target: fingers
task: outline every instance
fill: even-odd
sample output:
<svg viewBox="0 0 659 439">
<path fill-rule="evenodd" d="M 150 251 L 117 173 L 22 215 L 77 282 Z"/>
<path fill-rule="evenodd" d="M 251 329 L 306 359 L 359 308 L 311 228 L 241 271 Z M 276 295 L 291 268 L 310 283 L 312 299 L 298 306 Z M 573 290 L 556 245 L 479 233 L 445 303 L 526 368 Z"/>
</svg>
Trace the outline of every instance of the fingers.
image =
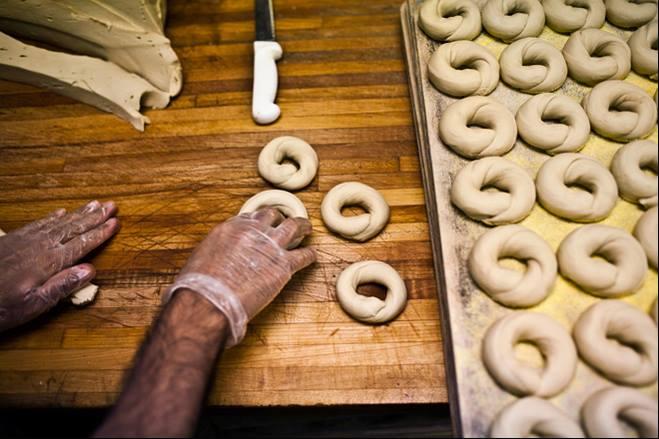
<svg viewBox="0 0 659 439">
<path fill-rule="evenodd" d="M 287 253 L 290 261 L 291 269 L 294 273 L 303 269 L 315 262 L 317 257 L 316 253 L 314 249 L 310 247 L 298 248 Z"/>
<path fill-rule="evenodd" d="M 263 231 L 269 227 L 275 227 L 284 221 L 284 217 L 282 213 L 277 209 L 272 207 L 265 207 L 254 212 L 249 215 L 250 219 L 257 221 L 263 228 Z"/>
<path fill-rule="evenodd" d="M 49 214 L 45 217 L 29 224 L 20 229 L 19 232 L 27 233 L 36 231 L 54 224 L 63 217 L 67 214 L 65 209 L 57 209 Z"/>
<path fill-rule="evenodd" d="M 99 226 L 80 235 L 75 237 L 69 241 L 60 248 L 56 249 L 57 252 L 61 252 L 62 267 L 70 266 L 109 239 L 119 230 L 120 226 L 119 222 L 117 218 L 110 218 Z"/>
<path fill-rule="evenodd" d="M 288 248 L 290 244 L 301 240 L 312 232 L 311 222 L 307 219 L 301 218 L 287 218 L 279 226 L 267 232 L 271 239 L 281 246 L 283 248 Z"/>
<path fill-rule="evenodd" d="M 65 243 L 78 236 L 102 224 L 110 218 L 115 215 L 117 210 L 116 205 L 112 202 L 101 203 L 97 201 L 92 201 L 86 205 L 67 215 L 61 219 L 59 224 L 52 228 L 48 235 L 56 242 Z"/>
<path fill-rule="evenodd" d="M 36 302 L 34 306 L 36 306 L 35 313 L 41 313 L 53 307 L 61 300 L 91 281 L 94 277 L 96 273 L 95 268 L 90 264 L 82 264 L 65 269 L 54 275 L 49 279 L 40 287 L 33 291 L 30 298 Z"/>
</svg>

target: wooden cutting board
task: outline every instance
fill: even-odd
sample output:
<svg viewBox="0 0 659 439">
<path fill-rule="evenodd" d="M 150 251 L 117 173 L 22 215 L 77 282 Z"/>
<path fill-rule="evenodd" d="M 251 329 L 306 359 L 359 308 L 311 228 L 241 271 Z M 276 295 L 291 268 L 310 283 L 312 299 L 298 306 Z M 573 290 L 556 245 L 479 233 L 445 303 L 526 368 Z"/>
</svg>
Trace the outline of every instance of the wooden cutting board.
<svg viewBox="0 0 659 439">
<path fill-rule="evenodd" d="M 51 406 L 101 406 L 113 403 L 126 369 L 160 306 L 159 296 L 209 229 L 237 212 L 246 198 L 269 186 L 257 175 L 256 162 L 260 148 L 276 135 L 297 135 L 312 143 L 320 158 L 320 171 L 310 187 L 297 194 L 307 206 L 315 232 L 310 242 L 318 250 L 319 262 L 296 277 L 277 300 L 250 325 L 246 340 L 221 358 L 209 398 L 212 404 L 241 405 L 422 403 L 447 401 L 432 258 L 401 43 L 398 0 L 275 1 L 277 34 L 286 54 L 279 64 L 282 119 L 267 128 L 253 125 L 250 115 L 253 25 L 252 1 L 209 2 L 170 0 L 167 32 L 181 60 L 185 78 L 183 92 L 168 109 L 147 112 L 153 123 L 141 134 L 117 118 L 55 94 L 19 84 L 0 81 L 0 228 L 10 231 L 59 207 L 74 208 L 91 199 L 115 200 L 123 228 L 113 240 L 89 259 L 98 267 L 99 299 L 84 310 L 63 305 L 30 325 L 0 337 L 0 405 Z M 362 325 L 345 316 L 335 300 L 334 282 L 339 272 L 351 262 L 375 258 L 392 264 L 406 281 L 410 299 L 404 313 L 394 322 L 381 326 Z M 338 182 L 357 180 L 379 189 L 393 210 L 386 231 L 365 245 L 348 242 L 329 233 L 321 222 L 319 208 L 323 195 Z"/>
</svg>

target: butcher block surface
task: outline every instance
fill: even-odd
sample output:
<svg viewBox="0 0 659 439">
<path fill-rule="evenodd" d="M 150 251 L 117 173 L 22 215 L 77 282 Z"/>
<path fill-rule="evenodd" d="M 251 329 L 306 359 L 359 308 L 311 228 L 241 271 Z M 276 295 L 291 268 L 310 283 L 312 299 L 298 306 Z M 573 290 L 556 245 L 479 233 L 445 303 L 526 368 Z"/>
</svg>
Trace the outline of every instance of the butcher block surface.
<svg viewBox="0 0 659 439">
<path fill-rule="evenodd" d="M 245 342 L 222 355 L 208 400 L 217 405 L 285 405 L 423 403 L 447 401 L 437 299 L 427 221 L 403 57 L 399 14 L 400 0 L 275 1 L 277 37 L 285 52 L 279 64 L 281 119 L 272 126 L 257 127 L 250 118 L 253 26 L 252 1 L 209 1 L 169 1 L 167 32 L 182 63 L 185 78 L 183 91 L 167 110 L 146 111 L 153 123 L 141 134 L 122 120 L 75 101 L 25 85 L 0 81 L 0 228 L 10 231 L 59 207 L 74 208 L 92 199 L 116 201 L 122 228 L 117 237 L 90 258 L 98 270 L 99 296 L 92 306 L 82 309 L 62 304 L 45 317 L 0 337 L 0 406 L 105 406 L 113 403 L 138 346 L 160 308 L 160 295 L 211 227 L 235 214 L 247 197 L 270 187 L 257 174 L 256 163 L 260 148 L 277 135 L 297 135 L 313 145 L 321 161 L 318 175 L 307 189 L 297 193 L 308 209 L 315 233 L 308 242 L 318 250 L 319 262 L 297 275 L 273 305 L 251 322 Z M 407 284 L 409 300 L 405 311 L 392 323 L 380 326 L 363 325 L 349 318 L 336 303 L 334 283 L 340 271 L 352 262 L 368 259 L 384 260 L 397 269 Z M 321 197 L 337 183 L 356 180 L 379 189 L 391 207 L 391 221 L 379 236 L 367 243 L 351 243 L 328 232 L 320 218 Z"/>
</svg>

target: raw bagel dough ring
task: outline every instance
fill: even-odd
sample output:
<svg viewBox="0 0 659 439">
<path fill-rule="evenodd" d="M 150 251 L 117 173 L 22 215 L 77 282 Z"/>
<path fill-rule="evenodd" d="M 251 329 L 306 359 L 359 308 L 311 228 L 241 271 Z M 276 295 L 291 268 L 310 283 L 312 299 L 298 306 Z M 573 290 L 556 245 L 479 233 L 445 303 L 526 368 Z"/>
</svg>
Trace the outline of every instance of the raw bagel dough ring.
<svg viewBox="0 0 659 439">
<path fill-rule="evenodd" d="M 617 297 L 633 293 L 642 287 L 647 272 L 647 259 L 644 251 L 640 244 L 625 230 L 615 227 L 598 224 L 591 224 L 573 230 L 561 243 L 557 253 L 559 268 L 562 275 L 571 280 L 588 292 L 599 297 Z"/>
<path fill-rule="evenodd" d="M 547 400 L 535 397 L 525 397 L 510 404 L 500 411 L 492 424 L 489 438 L 520 438 L 536 436 L 541 437 L 584 438 L 584 434 L 577 422 Z"/>
<path fill-rule="evenodd" d="M 602 136 L 614 140 L 624 142 L 647 136 L 654 130 L 657 119 L 657 108 L 654 102 L 642 89 L 628 82 L 617 80 L 613 80 L 598 84 L 583 98 L 582 105 L 588 115 L 592 129 Z"/>
<path fill-rule="evenodd" d="M 568 332 L 558 323 L 547 315 L 539 313 L 518 311 L 499 319 L 486 332 L 482 346 L 482 359 L 488 371 L 498 384 L 508 391 L 518 396 L 552 397 L 558 394 L 568 386 L 574 375 L 577 362 L 577 355 L 574 343 Z M 544 368 L 536 368 L 521 362 L 516 358 L 514 347 L 519 342 L 533 343 L 541 351 L 544 361 Z"/>
<path fill-rule="evenodd" d="M 590 123 L 587 115 L 581 106 L 568 96 L 556 94 L 544 93 L 528 99 L 519 109 L 516 116 L 516 122 L 520 137 L 527 143 L 552 155 L 565 152 L 576 152 L 583 148 L 590 135 Z"/>
<path fill-rule="evenodd" d="M 605 21 L 606 9 L 603 0 L 542 0 L 547 24 L 552 30 L 562 33 L 571 33 L 586 28 L 601 28 Z"/>
<path fill-rule="evenodd" d="M 489 225 L 497 225 L 518 222 L 527 217 L 535 203 L 535 184 L 527 172 L 512 162 L 500 157 L 487 157 L 469 163 L 456 174 L 451 187 L 451 201 L 469 217 Z M 496 191 L 483 190 L 484 187 L 500 189 Z"/>
<path fill-rule="evenodd" d="M 439 122 L 439 134 L 442 141 L 454 151 L 464 157 L 472 159 L 488 156 L 502 155 L 510 151 L 514 146 L 517 135 L 517 130 L 514 117 L 507 108 L 492 98 L 477 96 L 472 96 L 455 102 L 446 108 Z"/>
<path fill-rule="evenodd" d="M 511 87 L 526 93 L 539 93 L 553 91 L 561 87 L 567 78 L 568 71 L 566 63 L 560 51 L 548 42 L 539 38 L 529 37 L 514 42 L 504 49 L 500 57 L 501 79 Z"/>
<path fill-rule="evenodd" d="M 571 34 L 564 46 L 562 52 L 568 67 L 570 77 L 574 80 L 589 86 L 611 79 L 625 79 L 631 70 L 631 52 L 629 46 L 620 38 L 616 35 L 599 29 L 584 29 Z"/>
<path fill-rule="evenodd" d="M 645 313 L 633 306 L 619 300 L 602 300 L 592 305 L 580 315 L 573 328 L 573 336 L 580 355 L 586 363 L 598 370 L 609 379 L 621 384 L 636 386 L 644 386 L 654 383 L 657 379 L 657 362 L 658 358 L 657 329 L 651 318 Z"/>
<path fill-rule="evenodd" d="M 551 291 L 557 276 L 557 263 L 555 255 L 550 246 L 541 237 L 531 230 L 519 225 L 508 225 L 494 228 L 479 237 L 471 251 L 468 260 L 468 266 L 470 274 L 478 286 L 494 300 L 508 307 L 529 307 L 540 303 Z M 505 267 L 499 264 L 500 259 L 513 258 L 526 264 L 526 270 L 523 272 Z"/>
<path fill-rule="evenodd" d="M 646 254 L 649 263 L 656 271 L 658 267 L 659 252 L 658 245 L 658 207 L 656 206 L 643 213 L 637 222 L 634 229 L 633 234 L 642 246 Z M 655 301 L 655 311 L 657 310 Z"/>
<path fill-rule="evenodd" d="M 365 241 L 377 235 L 387 224 L 390 211 L 388 204 L 379 192 L 370 186 L 357 182 L 347 182 L 336 185 L 326 194 L 321 204 L 321 212 L 323 221 L 328 228 L 346 238 L 357 241 Z M 351 205 L 359 205 L 369 212 L 355 216 L 343 216 L 341 212 L 342 208 Z"/>
<path fill-rule="evenodd" d="M 618 27 L 625 28 L 633 28 L 641 26 L 651 21 L 657 14 L 657 0 L 605 0 L 607 16 L 607 20 Z"/>
<path fill-rule="evenodd" d="M 305 141 L 296 137 L 288 136 L 283 136 L 271 140 L 262 150 L 258 159 L 258 170 L 260 175 L 269 182 L 278 187 L 289 190 L 302 189 L 312 181 L 316 174 L 318 167 L 318 158 L 312 147 Z M 298 166 L 288 163 L 281 163 L 285 159 L 290 159 L 296 162 Z"/>
<path fill-rule="evenodd" d="M 289 218 L 299 217 L 308 219 L 308 214 L 304 205 L 297 196 L 282 190 L 266 190 L 256 194 L 247 200 L 240 209 L 239 214 L 250 213 L 265 207 L 272 207 L 277 209 L 285 216 Z"/>
<path fill-rule="evenodd" d="M 657 49 L 658 21 L 654 20 L 635 31 L 627 42 L 631 50 L 631 55 L 632 67 L 635 72 L 641 75 L 647 76 L 656 82 L 658 78 L 658 66 L 659 58 Z"/>
<path fill-rule="evenodd" d="M 342 308 L 351 316 L 360 321 L 370 323 L 384 323 L 393 319 L 404 309 L 407 299 L 407 292 L 405 284 L 396 270 L 388 264 L 378 261 L 362 261 L 351 265 L 341 272 L 337 280 L 337 297 Z M 377 283 L 387 287 L 387 294 L 384 301 L 376 297 L 363 296 L 357 292 L 357 286 L 366 283 Z"/>
<path fill-rule="evenodd" d="M 542 6 L 538 0 L 488 0 L 481 12 L 483 26 L 489 34 L 507 43 L 527 37 L 534 37 L 540 35 L 544 27 L 545 21 L 545 14 Z"/>
<path fill-rule="evenodd" d="M 545 161 L 539 170 L 536 177 L 536 188 L 539 202 L 547 210 L 557 216 L 579 222 L 595 222 L 607 217 L 616 205 L 618 198 L 618 189 L 614 178 L 610 172 L 595 159 L 580 153 L 564 153 L 555 156 Z"/>
<path fill-rule="evenodd" d="M 611 171 L 617 183 L 621 197 L 630 202 L 639 204 L 646 208 L 658 205 L 658 186 L 657 173 L 659 173 L 659 162 L 658 145 L 652 141 L 644 140 L 638 140 L 630 143 L 618 149 L 611 162 Z M 643 169 L 652 169 L 655 175 L 651 176 L 645 173 Z"/>
<path fill-rule="evenodd" d="M 425 0 L 421 6 L 419 12 L 419 25 L 423 31 L 433 39 L 439 41 L 473 40 L 481 33 L 481 19 L 480 10 L 476 4 L 470 0 Z"/>
<path fill-rule="evenodd" d="M 486 48 L 471 41 L 456 41 L 451 43 L 443 44 L 434 52 L 428 63 L 428 72 L 431 83 L 440 91 L 451 96 L 460 97 L 471 95 L 486 95 L 491 93 L 496 87 L 499 81 L 499 64 L 495 56 Z"/>
<path fill-rule="evenodd" d="M 596 392 L 587 399 L 582 407 L 581 412 L 584 427 L 590 438 L 620 438 L 627 437 L 627 433 L 621 424 L 621 418 L 626 424 L 635 427 L 639 437 L 645 437 L 650 438 L 657 437 L 658 432 L 657 409 L 658 411 L 657 401 L 638 390 L 626 387 L 609 387 Z"/>
</svg>

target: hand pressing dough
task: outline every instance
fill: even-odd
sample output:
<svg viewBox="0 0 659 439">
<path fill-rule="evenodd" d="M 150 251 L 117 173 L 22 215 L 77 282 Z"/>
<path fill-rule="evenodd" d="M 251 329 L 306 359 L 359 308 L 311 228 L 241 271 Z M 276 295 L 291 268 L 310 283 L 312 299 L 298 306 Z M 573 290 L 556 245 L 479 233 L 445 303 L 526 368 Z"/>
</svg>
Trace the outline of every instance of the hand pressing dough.
<svg viewBox="0 0 659 439">
<path fill-rule="evenodd" d="M 451 96 L 460 97 L 471 95 L 488 95 L 495 89 L 499 81 L 499 64 L 496 58 L 487 48 L 470 41 L 457 41 L 451 43 L 443 44 L 433 53 L 428 64 L 428 72 L 431 83 L 440 91 Z"/>
<path fill-rule="evenodd" d="M 425 0 L 419 10 L 419 25 L 424 32 L 433 39 L 439 41 L 473 40 L 481 33 L 481 17 L 479 8 L 472 0 Z"/>
<path fill-rule="evenodd" d="M 552 30 L 562 33 L 570 33 L 587 28 L 601 28 L 605 22 L 606 10 L 603 0 L 543 0 L 542 4 L 545 12 L 545 16 L 547 24 Z"/>
<path fill-rule="evenodd" d="M 456 174 L 451 187 L 451 201 L 469 217 L 489 225 L 498 225 L 518 222 L 528 216 L 535 203 L 535 184 L 527 172 L 509 160 L 498 157 L 487 157 L 469 163 Z M 497 190 L 483 190 L 493 188 Z"/>
<path fill-rule="evenodd" d="M 288 190 L 297 190 L 306 187 L 315 177 L 318 167 L 318 158 L 313 148 L 305 141 L 296 137 L 288 136 L 283 136 L 271 140 L 262 150 L 258 159 L 258 169 L 261 176 L 266 180 L 276 186 Z M 287 159 L 295 162 L 294 165 L 283 161 Z"/>
<path fill-rule="evenodd" d="M 640 75 L 648 76 L 652 80 L 657 81 L 658 77 L 658 64 L 659 60 L 657 47 L 658 41 L 658 21 L 656 20 L 645 25 L 634 32 L 628 41 L 628 44 L 631 50 L 631 61 L 633 70 Z"/>
<path fill-rule="evenodd" d="M 500 57 L 501 79 L 511 87 L 526 93 L 539 93 L 553 91 L 561 87 L 566 80 L 568 71 L 566 63 L 560 51 L 549 43 L 539 38 L 528 37 L 514 42 L 504 49 Z"/>
<path fill-rule="evenodd" d="M 325 196 L 321 204 L 321 212 L 323 221 L 328 228 L 346 238 L 357 241 L 366 241 L 375 236 L 385 227 L 389 219 L 390 208 L 380 193 L 370 186 L 357 182 L 346 182 L 335 186 Z M 343 216 L 342 209 L 352 205 L 358 205 L 365 209 L 367 213 L 354 216 Z"/>
<path fill-rule="evenodd" d="M 308 218 L 308 214 L 304 205 L 297 196 L 282 190 L 266 190 L 256 194 L 247 200 L 240 209 L 239 214 L 250 213 L 265 207 L 273 207 L 280 211 L 285 217 L 292 218 Z"/>
<path fill-rule="evenodd" d="M 598 370 L 610 380 L 624 385 L 639 386 L 649 385 L 657 381 L 657 363 L 658 357 L 657 330 L 655 324 L 649 316 L 635 307 L 624 302 L 615 300 L 602 300 L 589 307 L 577 320 L 573 329 L 573 335 L 580 355 L 589 365 Z"/>
<path fill-rule="evenodd" d="M 529 307 L 540 303 L 551 291 L 557 276 L 557 262 L 553 250 L 541 237 L 531 230 L 519 225 L 509 225 L 497 227 L 488 231 L 477 240 L 469 256 L 468 263 L 469 272 L 477 285 L 494 300 L 507 307 Z M 526 270 L 522 272 L 502 266 L 499 261 L 505 258 L 513 258 L 526 265 Z"/>
<path fill-rule="evenodd" d="M 370 323 L 385 323 L 397 317 L 405 306 L 407 299 L 407 293 L 405 284 L 396 270 L 386 263 L 377 261 L 361 261 L 353 264 L 346 268 L 338 277 L 336 286 L 337 290 L 337 297 L 342 308 L 351 316 L 360 321 Z M 387 293 L 384 301 L 376 297 L 363 296 L 357 292 L 357 286 L 366 283 L 376 283 L 387 287 Z"/>
<path fill-rule="evenodd" d="M 648 262 L 656 271 L 658 267 L 659 252 L 658 245 L 658 226 L 659 222 L 658 217 L 658 207 L 656 206 L 643 213 L 637 222 L 634 229 L 633 234 L 642 246 L 648 260 Z M 655 303 L 655 313 L 656 311 L 656 301 Z"/>
<path fill-rule="evenodd" d="M 647 263 L 644 251 L 640 244 L 625 230 L 615 227 L 597 224 L 580 227 L 571 232 L 561 243 L 557 253 L 559 268 L 562 275 L 571 280 L 588 292 L 599 297 L 618 297 L 633 293 L 643 286 L 647 270 Z"/>
<path fill-rule="evenodd" d="M 537 0 L 488 0 L 482 10 L 482 20 L 483 26 L 489 34 L 508 43 L 522 38 L 539 36 L 542 31 L 545 23 L 545 14 L 541 3 Z"/>
<path fill-rule="evenodd" d="M 620 38 L 616 35 L 599 29 L 583 29 L 572 34 L 564 45 L 562 52 L 568 67 L 570 77 L 576 81 L 591 86 L 606 80 L 626 78 L 631 69 L 631 52 L 629 46 Z"/>
<path fill-rule="evenodd" d="M 657 14 L 657 0 L 605 0 L 607 16 L 606 17 L 608 21 L 617 26 L 623 28 L 635 28 L 643 25 L 649 22 L 655 18 Z"/>
<path fill-rule="evenodd" d="M 659 431 L 657 417 L 658 404 L 656 400 L 638 390 L 626 387 L 607 387 L 592 394 L 585 402 L 581 410 L 583 424 L 589 436 L 593 438 L 621 438 L 628 437 L 626 429 L 622 424 L 633 427 L 636 431 L 639 437 L 656 438 Z"/>
<path fill-rule="evenodd" d="M 545 314 L 519 311 L 508 315 L 498 320 L 490 327 L 485 335 L 482 346 L 482 357 L 487 370 L 497 383 L 512 394 L 519 396 L 536 396 L 546 398 L 552 397 L 563 391 L 570 383 L 575 373 L 577 358 L 575 346 L 568 332 L 554 320 Z M 523 342 L 535 345 L 541 353 L 544 361 L 544 367 L 539 369 L 523 363 L 516 358 L 515 345 Z"/>
<path fill-rule="evenodd" d="M 618 189 L 614 178 L 610 172 L 596 160 L 588 156 L 578 153 L 563 153 L 555 156 L 545 161 L 539 170 L 536 177 L 536 189 L 539 202 L 546 210 L 560 217 L 579 222 L 594 222 L 599 221 L 607 217 L 616 205 L 618 198 Z"/>
<path fill-rule="evenodd" d="M 507 108 L 492 98 L 477 96 L 473 96 L 455 102 L 446 108 L 439 122 L 439 134 L 443 143 L 462 156 L 469 159 L 506 154 L 513 148 L 517 135 L 517 130 L 514 117 Z"/>
<path fill-rule="evenodd" d="M 652 141 L 640 140 L 629 143 L 617 150 L 611 162 L 611 172 L 616 180 L 619 191 L 621 197 L 630 202 L 640 204 L 646 209 L 657 205 L 658 184 L 657 175 L 659 168 L 658 145 Z M 654 172 L 654 176 L 646 174 L 644 169 L 650 169 Z"/>
<path fill-rule="evenodd" d="M 654 102 L 642 89 L 628 82 L 617 80 L 603 82 L 597 85 L 582 99 L 582 104 L 589 118 L 592 129 L 602 136 L 616 141 L 625 142 L 644 137 L 650 134 L 655 127 L 657 119 L 657 108 Z"/>
<path fill-rule="evenodd" d="M 552 155 L 565 152 L 575 152 L 581 150 L 587 141 L 590 133 L 590 123 L 587 115 L 582 107 L 575 101 L 567 96 L 557 94 L 543 93 L 527 100 L 518 110 L 516 117 L 516 122 L 520 137 L 528 144 Z"/>
<path fill-rule="evenodd" d="M 537 397 L 526 397 L 515 401 L 499 412 L 491 427 L 489 437 L 494 438 L 554 437 L 567 438 L 581 438 L 586 437 L 578 423 L 558 408 L 548 401 Z"/>
</svg>

